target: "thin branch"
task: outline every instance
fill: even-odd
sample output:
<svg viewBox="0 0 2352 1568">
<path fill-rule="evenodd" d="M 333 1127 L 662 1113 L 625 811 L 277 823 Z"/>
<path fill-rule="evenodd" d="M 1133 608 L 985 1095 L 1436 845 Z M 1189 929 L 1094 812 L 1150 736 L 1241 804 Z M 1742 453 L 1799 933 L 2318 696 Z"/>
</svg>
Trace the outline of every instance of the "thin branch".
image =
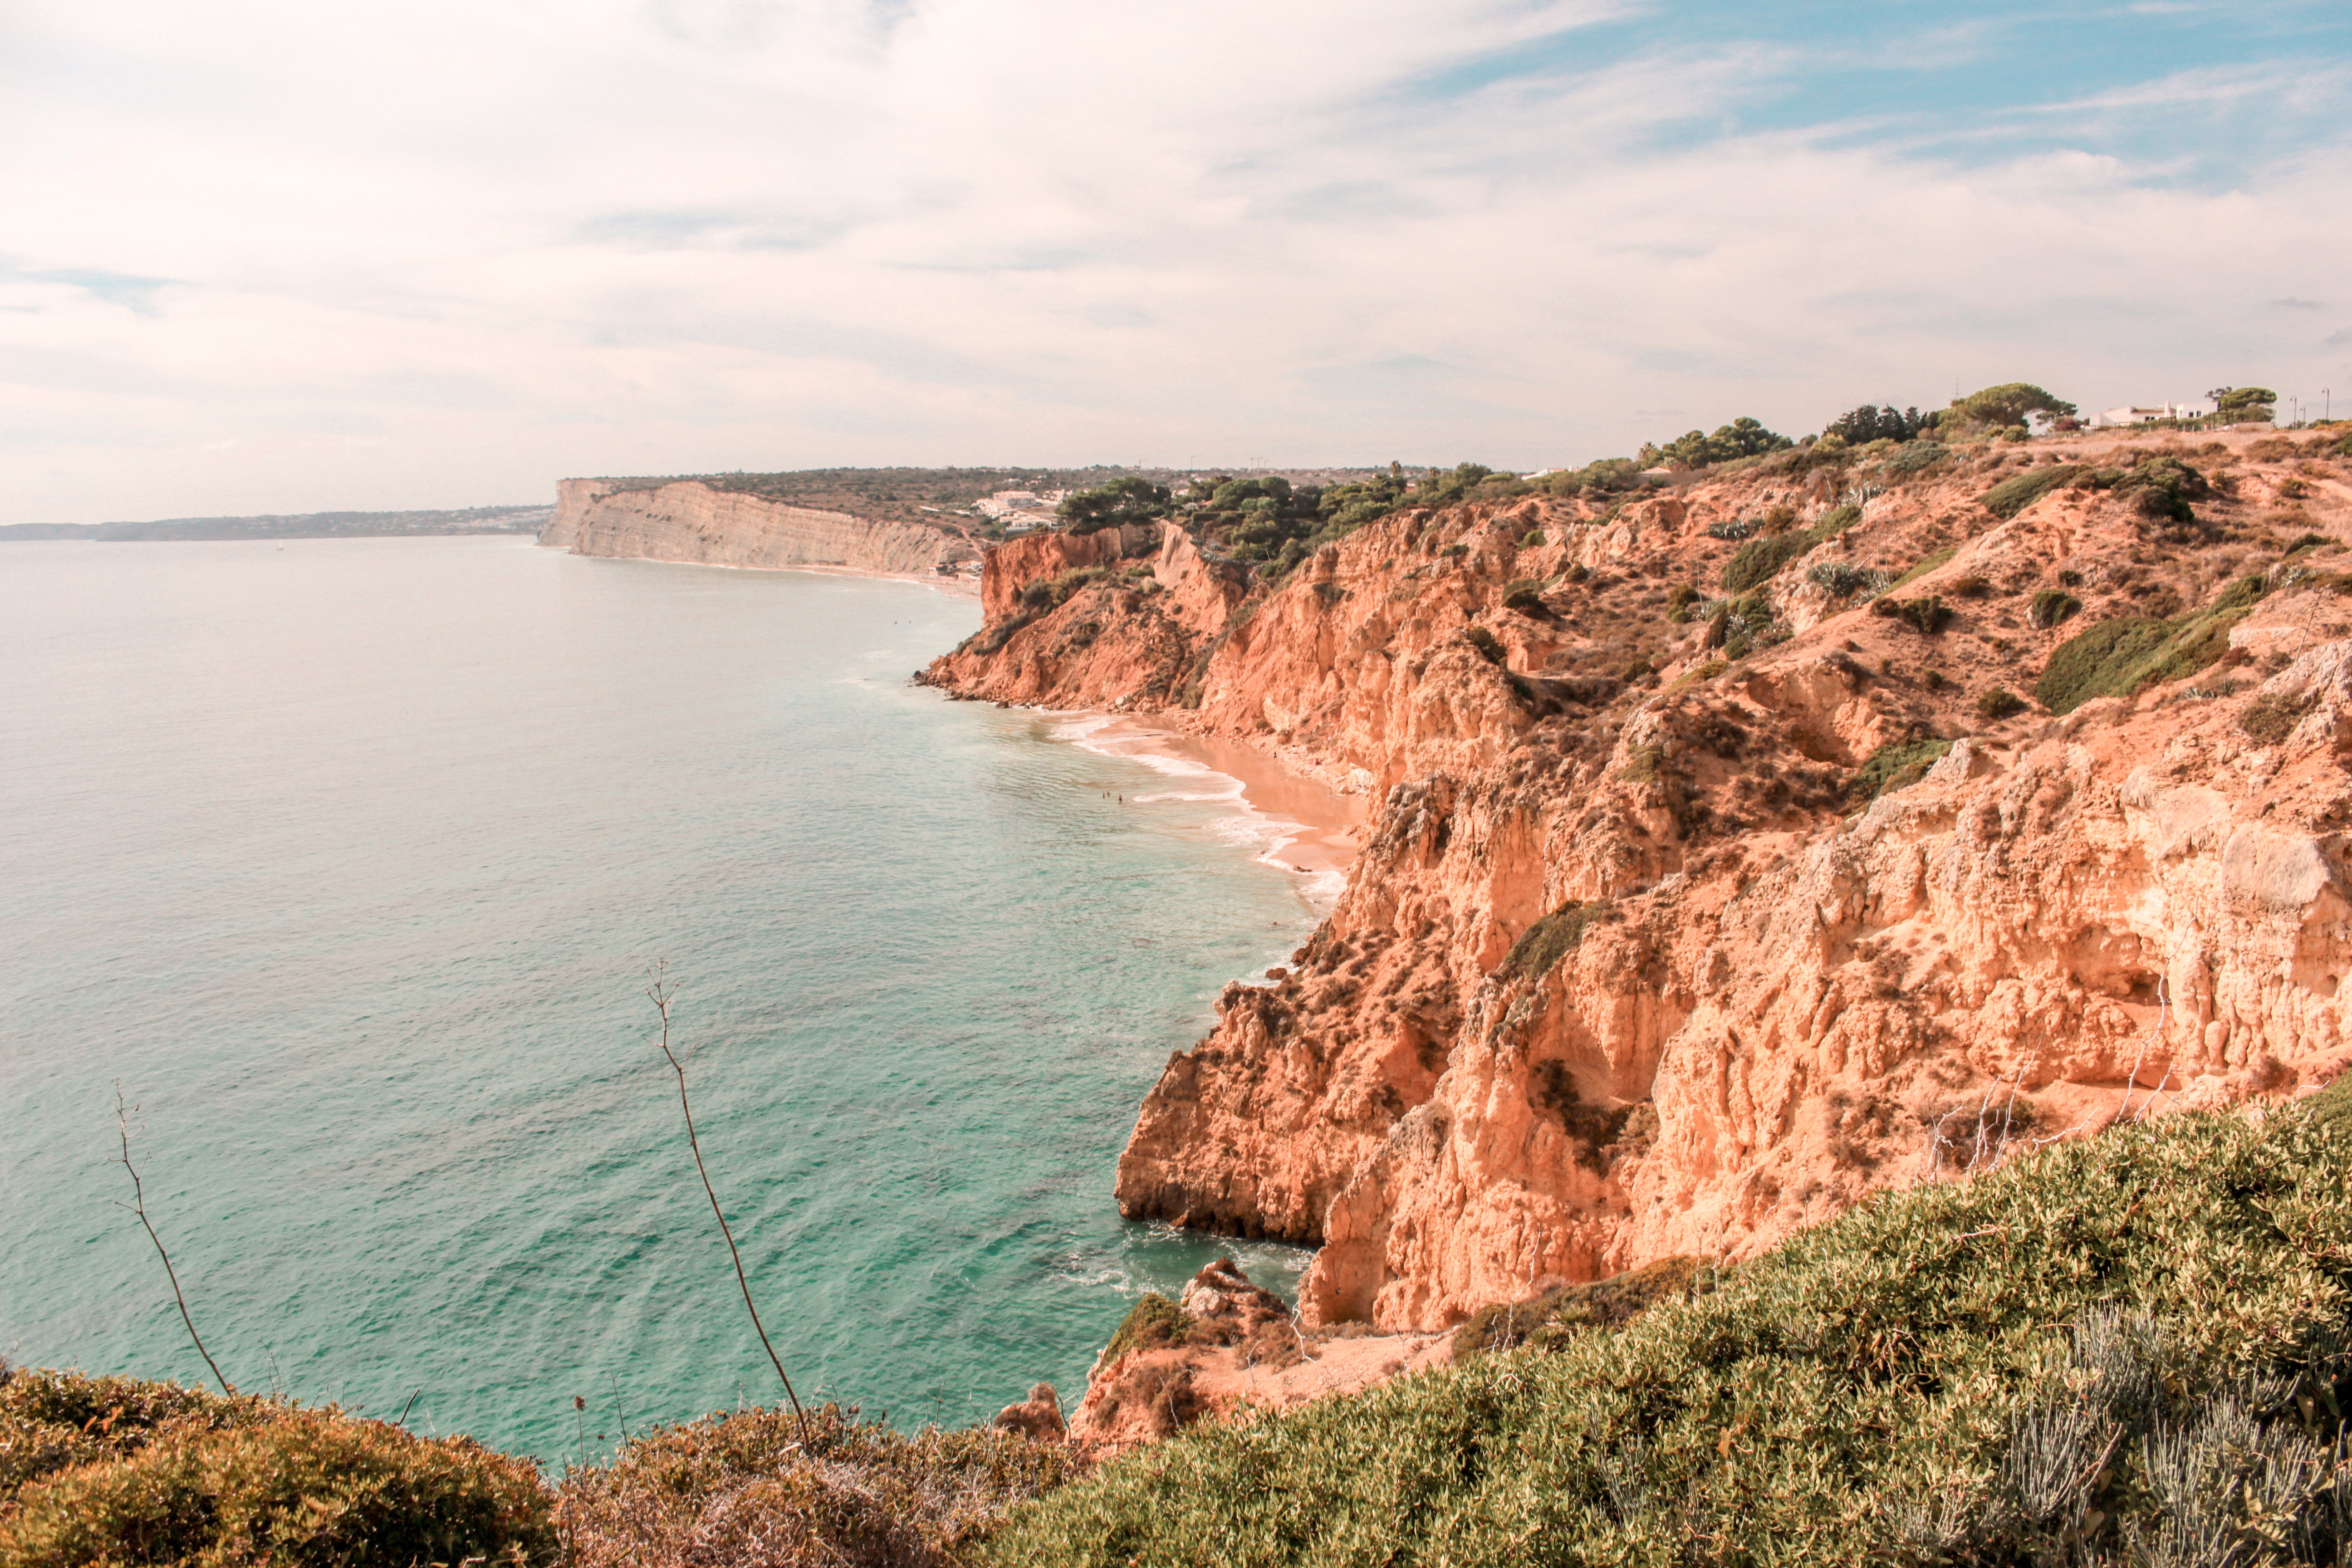
<svg viewBox="0 0 2352 1568">
<path fill-rule="evenodd" d="M 1993 1155 L 1994 1164 L 1998 1164 L 2009 1144 L 2013 1122 L 2014 1105 L 2022 1078 L 2030 1067 L 2038 1060 L 2038 1053 L 2020 1067 L 2010 1081 L 2010 1094 L 2006 1102 L 2001 1132 Z"/>
<path fill-rule="evenodd" d="M 665 964 L 658 960 L 649 970 L 651 980 L 647 992 L 661 1019 L 660 1048 L 676 1074 L 688 1133 L 698 1172 L 730 1252 L 746 1308 L 760 1340 L 778 1374 L 802 1427 L 803 1441 L 809 1441 L 808 1418 L 756 1311 L 739 1249 L 707 1172 L 691 1114 L 684 1067 L 669 1043 L 669 1001 L 676 986 L 665 984 Z"/>
<path fill-rule="evenodd" d="M 131 1158 L 128 1114 L 138 1108 L 126 1106 L 119 1079 L 116 1082 L 116 1107 L 121 1153 L 116 1163 L 122 1164 L 133 1184 L 134 1202 L 124 1206 L 136 1215 L 157 1249 L 172 1286 L 184 1322 L 198 1352 L 227 1395 L 235 1396 L 236 1391 L 201 1342 L 167 1252 L 143 1206 L 143 1184 Z"/>
</svg>

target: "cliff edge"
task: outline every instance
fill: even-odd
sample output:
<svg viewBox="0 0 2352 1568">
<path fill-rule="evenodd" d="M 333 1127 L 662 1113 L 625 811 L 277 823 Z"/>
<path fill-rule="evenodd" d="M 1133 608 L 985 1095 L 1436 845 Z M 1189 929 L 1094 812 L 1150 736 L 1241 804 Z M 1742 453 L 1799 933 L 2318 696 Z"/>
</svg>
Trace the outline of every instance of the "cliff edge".
<svg viewBox="0 0 2352 1568">
<path fill-rule="evenodd" d="M 616 488 L 614 481 L 574 478 L 559 482 L 556 512 L 540 531 L 537 542 L 588 555 L 768 569 L 820 567 L 868 574 L 923 578 L 970 589 L 982 552 L 960 532 L 912 524 L 859 518 L 847 513 L 788 505 L 751 494 L 724 492 L 701 480 L 683 479 L 647 488 Z"/>
<path fill-rule="evenodd" d="M 1155 539 L 1042 536 L 990 553 L 982 631 L 921 677 L 966 698 L 1158 713 L 1161 721 L 1247 740 L 1379 802 L 1350 889 L 1273 982 L 1228 986 L 1213 1033 L 1168 1063 L 1118 1165 L 1118 1200 L 1129 1216 L 1320 1245 L 1300 1303 L 1306 1319 L 1434 1331 L 1480 1309 L 1680 1253 L 1741 1259 L 1876 1191 L 1954 1176 L 2154 1111 L 2290 1094 L 2327 1081 L 2352 1056 L 2343 977 L 2351 956 L 2352 494 L 2337 433 L 2310 437 L 2136 438 L 1788 451 L 1620 494 L 1542 493 L 1390 511 L 1276 572 L 1222 558 L 1173 516 Z"/>
</svg>

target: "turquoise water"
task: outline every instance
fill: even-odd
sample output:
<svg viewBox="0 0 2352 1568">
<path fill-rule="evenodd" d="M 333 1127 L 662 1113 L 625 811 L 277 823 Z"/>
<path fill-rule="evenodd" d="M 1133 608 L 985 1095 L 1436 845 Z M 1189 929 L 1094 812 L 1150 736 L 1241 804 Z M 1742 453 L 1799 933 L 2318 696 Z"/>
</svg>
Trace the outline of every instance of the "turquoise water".
<svg viewBox="0 0 2352 1568">
<path fill-rule="evenodd" d="M 906 674 L 977 625 L 977 605 L 916 584 L 587 560 L 491 539 L 8 545 L 0 560 L 0 1352 L 16 1361 L 193 1379 L 202 1376 L 112 1154 L 114 1080 L 139 1104 L 137 1158 L 202 1333 L 233 1381 L 409 1418 L 556 1461 L 577 1455 L 576 1394 L 592 1452 L 649 1423 L 778 1398 L 689 1162 L 642 973 L 666 959 L 707 1153 L 772 1333 L 800 1388 L 912 1424 L 982 1419 L 1042 1377 L 1071 1393 L 1132 1294 L 1172 1286 L 1228 1245 L 1120 1221 L 1109 1197 L 1116 1154 L 1166 1056 L 1206 1029 L 1216 990 L 1295 947 L 1314 918 L 1294 881 L 1239 848 L 1233 804 L 1186 798 L 1144 764 L 1061 743 L 1046 720 L 909 689 Z M 1252 1271 L 1287 1289 L 1302 1255 L 1250 1245 Z"/>
</svg>

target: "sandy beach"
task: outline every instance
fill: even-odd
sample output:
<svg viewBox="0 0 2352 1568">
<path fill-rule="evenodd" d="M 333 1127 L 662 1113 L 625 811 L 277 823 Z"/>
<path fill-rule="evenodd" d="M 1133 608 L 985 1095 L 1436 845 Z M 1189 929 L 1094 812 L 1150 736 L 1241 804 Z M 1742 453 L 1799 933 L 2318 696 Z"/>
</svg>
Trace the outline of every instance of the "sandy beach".
<svg viewBox="0 0 2352 1568">
<path fill-rule="evenodd" d="M 1260 820 L 1270 841 L 1256 858 L 1307 879 L 1306 895 L 1326 907 L 1343 890 L 1370 806 L 1367 797 L 1338 794 L 1318 780 L 1291 770 L 1264 752 L 1237 740 L 1186 734 L 1131 716 L 1060 710 L 1044 715 L 1055 722 L 1056 737 L 1109 754 L 1143 762 L 1170 774 L 1169 798 L 1233 798 Z"/>
</svg>

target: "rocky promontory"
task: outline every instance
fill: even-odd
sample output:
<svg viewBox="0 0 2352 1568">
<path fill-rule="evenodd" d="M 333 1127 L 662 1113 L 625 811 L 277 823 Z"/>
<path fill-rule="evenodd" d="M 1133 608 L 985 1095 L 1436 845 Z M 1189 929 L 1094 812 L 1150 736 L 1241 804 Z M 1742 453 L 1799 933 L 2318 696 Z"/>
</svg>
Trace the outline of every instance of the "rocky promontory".
<svg viewBox="0 0 2352 1568">
<path fill-rule="evenodd" d="M 2352 957 L 2352 486 L 2334 435 L 2166 435 L 1819 447 L 1586 489 L 1517 485 L 1443 505 L 1400 504 L 1286 562 L 1238 560 L 1178 507 L 1151 532 L 1024 540 L 988 556 L 983 630 L 923 678 L 969 698 L 1155 714 L 1160 722 L 1245 740 L 1378 801 L 1350 888 L 1284 972 L 1226 990 L 1213 1032 L 1167 1064 L 1118 1166 L 1118 1199 L 1129 1216 L 1321 1246 L 1300 1303 L 1304 1320 L 1434 1331 L 1483 1308 L 1678 1255 L 1744 1259 L 1881 1190 L 1951 1178 L 2151 1114 L 2309 1091 L 2352 1059 L 2344 973 Z"/>
</svg>

